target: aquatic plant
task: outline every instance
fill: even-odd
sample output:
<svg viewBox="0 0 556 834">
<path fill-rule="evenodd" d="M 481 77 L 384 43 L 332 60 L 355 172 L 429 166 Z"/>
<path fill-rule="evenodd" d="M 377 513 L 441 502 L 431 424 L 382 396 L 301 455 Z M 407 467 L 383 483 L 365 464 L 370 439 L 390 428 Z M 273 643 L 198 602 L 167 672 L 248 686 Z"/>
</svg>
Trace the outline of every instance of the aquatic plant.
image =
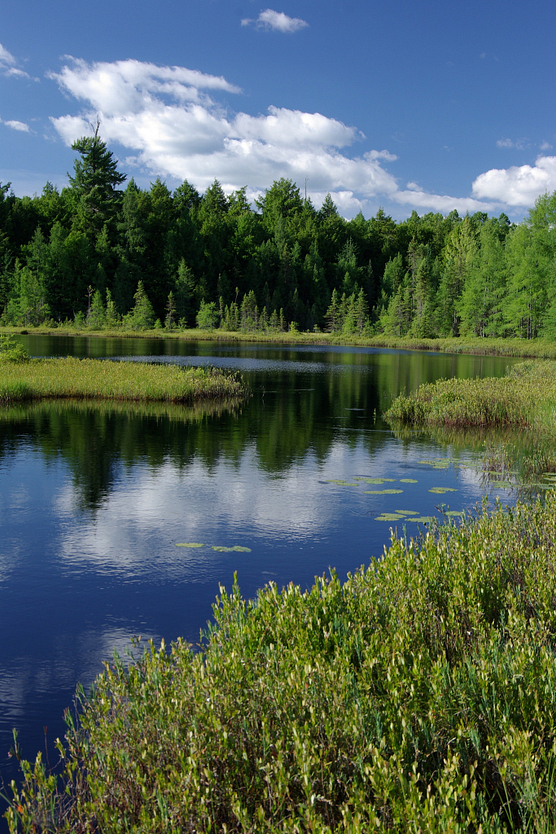
<svg viewBox="0 0 556 834">
<path fill-rule="evenodd" d="M 556 496 L 551 491 L 543 502 L 519 503 L 512 509 L 483 507 L 476 517 L 438 526 L 417 540 L 394 537 L 383 558 L 359 569 L 342 584 L 334 573 L 305 591 L 292 584 L 280 590 L 271 582 L 251 602 L 243 598 L 237 585 L 222 591 L 198 652 L 180 639 L 170 647 L 150 645 L 129 667 L 117 657 L 107 665 L 88 695 L 79 690 L 77 716 L 68 711 L 66 741 L 58 743 L 61 772 L 55 775 L 39 755 L 33 764 L 22 759 L 23 784 L 12 784 L 13 797 L 7 813 L 9 832 L 245 832 L 360 831 L 548 832 L 556 829 Z"/>
<path fill-rule="evenodd" d="M 7 403 L 44 398 L 105 399 L 128 401 L 180 403 L 186 404 L 205 399 L 240 398 L 245 396 L 246 388 L 239 375 L 227 373 L 215 368 L 182 368 L 171 365 L 159 365 L 66 357 L 51 359 L 32 359 L 24 363 L 0 362 L 0 402 Z"/>
<path fill-rule="evenodd" d="M 403 394 L 397 397 L 384 416 L 389 422 L 417 426 L 445 426 L 462 427 L 511 426 L 553 431 L 556 427 L 556 362 L 545 360 L 516 364 L 503 378 L 446 379 L 421 385 L 416 391 L 408 395 Z"/>
</svg>

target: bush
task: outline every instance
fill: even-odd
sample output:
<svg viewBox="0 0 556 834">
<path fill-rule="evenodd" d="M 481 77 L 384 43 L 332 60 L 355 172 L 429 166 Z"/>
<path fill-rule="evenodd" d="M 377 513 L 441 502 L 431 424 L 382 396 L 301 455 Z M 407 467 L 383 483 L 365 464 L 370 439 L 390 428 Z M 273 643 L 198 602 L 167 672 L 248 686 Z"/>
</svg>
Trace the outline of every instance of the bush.
<svg viewBox="0 0 556 834">
<path fill-rule="evenodd" d="M 23 345 L 10 335 L 0 335 L 0 361 L 17 363 L 18 362 L 24 362 L 29 360 L 29 355 Z"/>
<path fill-rule="evenodd" d="M 451 831 L 456 832 L 553 831 L 556 825 L 556 544 L 556 499 L 551 495 L 546 503 L 486 511 L 458 526 L 440 526 L 418 543 L 395 538 L 383 559 L 359 570 L 342 585 L 336 576 L 317 579 L 311 590 L 267 585 L 252 602 L 243 599 L 237 586 L 222 592 L 199 653 L 180 640 L 171 647 L 150 648 L 128 668 L 118 658 L 99 676 L 89 697 L 79 693 L 80 718 L 68 717 L 67 749 L 58 743 L 65 773 L 60 779 L 48 773 L 39 755 L 34 765 L 22 761 L 25 780 L 7 814 L 10 831 L 209 832 Z"/>
</svg>

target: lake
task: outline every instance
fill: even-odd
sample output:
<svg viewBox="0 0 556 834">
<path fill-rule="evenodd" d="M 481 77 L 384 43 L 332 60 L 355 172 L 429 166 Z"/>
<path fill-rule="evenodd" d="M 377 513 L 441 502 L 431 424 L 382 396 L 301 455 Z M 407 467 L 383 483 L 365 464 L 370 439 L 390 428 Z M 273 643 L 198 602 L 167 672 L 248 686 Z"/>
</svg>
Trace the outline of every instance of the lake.
<svg viewBox="0 0 556 834">
<path fill-rule="evenodd" d="M 51 761 L 57 760 L 52 742 L 64 732 L 63 710 L 71 705 L 77 682 L 89 685 L 115 650 L 124 655 L 133 636 L 169 643 L 180 635 L 197 644 L 221 585 L 231 586 L 235 571 L 243 594 L 251 597 L 266 583 L 311 585 L 315 576 L 336 569 L 341 579 L 383 553 L 392 526 L 412 537 L 427 528 L 424 519 L 474 509 L 485 494 L 503 501 L 515 501 L 515 490 L 486 478 L 482 464 L 483 442 L 435 440 L 422 432 L 394 433 L 380 416 L 399 392 L 442 377 L 500 376 L 515 360 L 371 349 L 208 343 L 166 340 L 37 337 L 21 337 L 32 355 L 74 355 L 216 366 L 242 372 L 251 388 L 250 399 L 230 409 L 214 405 L 192 408 L 73 403 L 41 403 L 0 410 L 0 776 L 6 781 L 17 775 L 8 755 L 16 726 L 23 755 L 30 759 L 47 744 Z"/>
</svg>

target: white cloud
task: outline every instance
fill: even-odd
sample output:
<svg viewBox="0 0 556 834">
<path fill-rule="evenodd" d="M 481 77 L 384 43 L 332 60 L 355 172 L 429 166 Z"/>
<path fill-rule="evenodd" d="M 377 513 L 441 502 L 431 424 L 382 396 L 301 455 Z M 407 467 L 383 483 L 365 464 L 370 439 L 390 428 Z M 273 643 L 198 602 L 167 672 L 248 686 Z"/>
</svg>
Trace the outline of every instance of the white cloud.
<svg viewBox="0 0 556 834">
<path fill-rule="evenodd" d="M 17 59 L 0 43 L 0 72 L 6 76 L 25 78 L 29 78 L 29 75 L 25 72 L 17 67 Z"/>
<path fill-rule="evenodd" d="M 556 156 L 539 156 L 534 165 L 513 166 L 507 169 L 492 169 L 478 176 L 473 183 L 473 193 L 476 198 L 482 200 L 495 200 L 510 206 L 530 207 L 540 195 L 547 191 L 556 191 Z"/>
<path fill-rule="evenodd" d="M 254 24 L 259 28 L 278 31 L 283 33 L 290 34 L 308 26 L 307 22 L 298 18 L 291 18 L 281 11 L 280 13 L 270 9 L 266 9 L 260 13 L 259 17 L 255 20 L 251 19 L 243 19 L 241 22 L 243 26 Z"/>
<path fill-rule="evenodd" d="M 0 43 L 0 66 L 4 67 L 8 67 L 13 66 L 17 63 L 13 55 Z"/>
<path fill-rule="evenodd" d="M 522 150 L 528 147 L 529 143 L 527 139 L 512 140 L 508 138 L 497 140 L 496 145 L 501 148 L 513 149 Z"/>
<path fill-rule="evenodd" d="M 28 132 L 31 130 L 27 124 L 17 120 L 0 120 L 1 123 L 15 130 L 23 132 Z"/>
<path fill-rule="evenodd" d="M 81 115 L 68 115 L 51 119 L 67 145 L 90 131 L 90 124 L 100 118 L 102 135 L 106 141 L 119 143 L 132 153 L 125 161 L 154 174 L 190 181 L 203 191 L 216 177 L 228 191 L 248 183 L 253 190 L 263 190 L 283 176 L 301 183 L 308 177 L 315 192 L 349 192 L 361 192 L 365 198 L 397 191 L 396 179 L 383 168 L 384 163 L 397 159 L 387 151 L 370 151 L 352 159 L 341 150 L 365 138 L 360 131 L 319 113 L 309 113 L 270 106 L 266 114 L 253 116 L 243 112 L 232 113 L 208 97 L 207 90 L 238 94 L 238 88 L 223 79 L 178 67 L 160 67 L 135 61 L 90 64 L 73 58 L 60 72 L 51 74 L 65 93 L 85 102 L 88 107 Z"/>
<path fill-rule="evenodd" d="M 431 194 L 422 190 L 414 183 L 408 183 L 407 191 L 399 191 L 392 195 L 392 199 L 397 203 L 411 205 L 417 210 L 424 209 L 445 214 L 455 210 L 462 214 L 480 211 L 488 212 L 496 208 L 494 203 L 466 197 L 461 198 L 442 195 Z"/>
<path fill-rule="evenodd" d="M 444 212 L 489 211 L 505 200 L 488 189 L 481 193 L 481 182 L 490 172 L 475 180 L 473 196 L 453 197 L 427 193 L 416 182 L 409 182 L 405 190 L 401 190 L 395 177 L 385 166 L 398 158 L 387 150 L 370 150 L 355 156 L 349 149 L 366 138 L 358 129 L 319 113 L 309 113 L 271 105 L 266 113 L 255 115 L 233 111 L 210 95 L 237 95 L 242 91 L 225 79 L 180 67 L 162 67 L 134 60 L 89 64 L 84 61 L 71 59 L 59 72 L 50 74 L 65 94 L 81 101 L 85 106 L 81 113 L 52 118 L 52 123 L 68 146 L 91 130 L 91 125 L 100 119 L 102 136 L 109 143 L 119 143 L 128 153 L 123 157 L 128 172 L 135 167 L 138 171 L 179 181 L 186 179 L 202 192 L 217 178 L 227 193 L 248 184 L 250 195 L 261 193 L 282 177 L 294 180 L 301 188 L 307 180 L 310 186 L 309 194 L 316 204 L 329 192 L 345 216 L 376 209 L 387 202 L 418 209 Z"/>
</svg>

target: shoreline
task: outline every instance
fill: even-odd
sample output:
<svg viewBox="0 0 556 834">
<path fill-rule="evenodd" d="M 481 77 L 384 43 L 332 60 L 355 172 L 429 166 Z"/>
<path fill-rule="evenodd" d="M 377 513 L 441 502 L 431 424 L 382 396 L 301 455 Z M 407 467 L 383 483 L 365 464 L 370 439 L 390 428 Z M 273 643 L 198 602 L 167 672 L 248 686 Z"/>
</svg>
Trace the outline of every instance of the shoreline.
<svg viewBox="0 0 556 834">
<path fill-rule="evenodd" d="M 556 359 L 556 342 L 542 339 L 525 340 L 508 338 L 476 338 L 454 337 L 429 339 L 401 338 L 379 335 L 371 337 L 340 336 L 336 334 L 294 331 L 266 334 L 257 332 L 249 333 L 234 331 L 189 329 L 185 330 L 126 330 L 122 329 L 106 330 L 90 330 L 73 327 L 39 327 L 34 328 L 0 327 L 0 335 L 22 336 L 66 336 L 88 338 L 153 339 L 162 340 L 256 343 L 283 345 L 309 345 L 363 348 L 377 348 L 475 355 Z"/>
</svg>

